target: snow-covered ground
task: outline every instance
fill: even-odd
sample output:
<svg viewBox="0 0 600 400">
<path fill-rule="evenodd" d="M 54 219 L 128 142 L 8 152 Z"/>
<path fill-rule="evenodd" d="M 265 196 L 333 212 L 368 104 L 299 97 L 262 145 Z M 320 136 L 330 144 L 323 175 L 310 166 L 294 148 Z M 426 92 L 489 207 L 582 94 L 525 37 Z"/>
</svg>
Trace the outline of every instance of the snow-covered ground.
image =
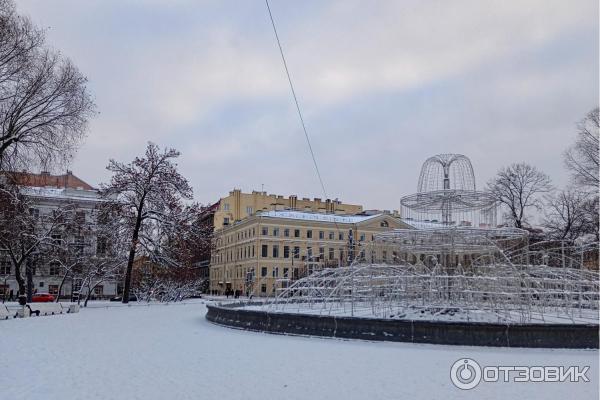
<svg viewBox="0 0 600 400">
<path fill-rule="evenodd" d="M 214 325 L 205 320 L 206 306 L 199 300 L 181 304 L 124 307 L 118 304 L 96 303 L 78 314 L 0 321 L 0 398 L 13 400 L 22 399 L 333 399 L 514 399 L 598 399 L 598 350 L 511 349 L 387 343 L 275 335 L 236 330 Z M 473 390 L 461 391 L 452 385 L 449 375 L 451 366 L 458 358 L 470 357 L 482 365 L 527 366 L 590 366 L 589 383 L 482 383 Z"/>
</svg>

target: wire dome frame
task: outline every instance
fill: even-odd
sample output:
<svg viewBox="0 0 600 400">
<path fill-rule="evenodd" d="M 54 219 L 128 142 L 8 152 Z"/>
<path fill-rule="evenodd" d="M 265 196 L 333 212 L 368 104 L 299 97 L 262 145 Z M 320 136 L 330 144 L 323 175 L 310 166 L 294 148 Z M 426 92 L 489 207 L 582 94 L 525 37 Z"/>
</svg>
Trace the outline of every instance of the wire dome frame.
<svg viewBox="0 0 600 400">
<path fill-rule="evenodd" d="M 283 289 L 265 305 L 251 307 L 270 312 L 277 312 L 387 319 L 438 320 L 513 323 L 563 323 L 568 324 L 589 323 L 598 324 L 599 278 L 598 272 L 584 268 L 582 252 L 598 254 L 598 246 L 585 248 L 574 246 L 569 247 L 562 243 L 542 247 L 547 250 L 539 257 L 535 256 L 542 250 L 528 247 L 526 232 L 515 229 L 499 229 L 484 233 L 477 229 L 452 229 L 415 232 L 415 236 L 409 236 L 407 230 L 398 230 L 377 236 L 375 241 L 362 248 L 350 266 L 318 270 Z M 416 243 L 412 247 L 404 241 L 413 239 Z M 429 247 L 419 243 L 421 239 L 430 243 Z M 558 247 L 563 251 L 556 253 Z"/>
<path fill-rule="evenodd" d="M 474 170 L 470 161 L 466 156 L 459 154 L 440 154 L 429 158 L 423 164 L 420 174 L 416 193 L 403 197 L 400 202 L 403 216 L 408 220 L 415 220 L 425 222 L 431 222 L 446 225 L 460 225 L 489 227 L 496 225 L 496 202 L 494 197 L 489 193 L 476 190 Z"/>
<path fill-rule="evenodd" d="M 421 169 L 417 192 L 421 193 L 452 189 L 467 191 L 476 191 L 475 177 L 472 165 L 470 161 L 466 156 L 459 154 L 440 154 L 429 158 L 425 161 Z"/>
</svg>

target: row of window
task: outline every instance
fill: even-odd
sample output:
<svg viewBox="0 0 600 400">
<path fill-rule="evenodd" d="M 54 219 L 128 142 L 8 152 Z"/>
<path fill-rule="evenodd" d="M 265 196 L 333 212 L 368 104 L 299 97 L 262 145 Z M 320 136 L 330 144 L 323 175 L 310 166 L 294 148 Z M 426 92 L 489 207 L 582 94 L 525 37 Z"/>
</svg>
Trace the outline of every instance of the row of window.
<svg viewBox="0 0 600 400">
<path fill-rule="evenodd" d="M 282 230 L 278 227 L 268 228 L 270 227 L 261 227 L 261 236 L 267 236 L 280 237 L 281 233 L 283 233 L 283 237 L 305 238 L 309 239 L 313 239 L 313 230 L 309 229 L 305 231 L 305 236 L 300 235 L 302 233 L 300 229 L 293 229 L 285 228 Z M 325 239 L 325 231 L 317 231 L 318 239 L 323 240 Z M 329 240 L 335 240 L 335 234 L 333 231 L 329 231 L 327 235 Z M 344 240 L 345 236 L 343 232 L 338 232 L 337 240 Z M 364 239 L 365 234 L 361 235 L 361 240 L 365 240 Z"/>
<path fill-rule="evenodd" d="M 315 254 L 312 247 L 306 247 L 306 255 L 301 255 L 301 250 L 299 246 L 283 246 L 283 251 L 281 255 L 280 250 L 280 245 L 261 245 L 261 257 L 265 258 L 269 257 L 276 258 L 280 258 L 281 256 L 286 259 L 292 257 L 296 259 L 302 258 L 304 260 L 323 260 L 327 259 L 331 260 L 335 259 L 335 248 L 329 247 L 327 253 L 325 247 L 319 247 L 317 252 Z M 343 259 L 344 250 L 341 247 L 338 251 L 339 258 Z M 271 247 L 271 252 L 269 252 L 269 247 Z"/>
<path fill-rule="evenodd" d="M 336 234 L 332 231 L 328 231 L 327 236 L 325 231 L 316 231 L 316 233 L 309 229 L 304 231 L 304 236 L 301 229 L 296 229 L 273 227 L 261 227 L 261 236 L 284 237 L 303 238 L 310 239 L 317 238 L 324 241 L 326 236 L 328 240 L 336 240 Z M 256 233 L 255 228 L 239 231 L 234 235 L 229 235 L 224 238 L 224 243 L 219 239 L 216 244 L 218 246 L 233 243 L 236 238 L 238 241 L 254 237 Z M 345 236 L 344 232 L 337 232 L 337 240 L 345 240 Z M 366 236 L 364 233 L 359 235 L 359 241 L 366 241 Z M 371 235 L 371 240 L 373 240 L 373 235 Z"/>
</svg>

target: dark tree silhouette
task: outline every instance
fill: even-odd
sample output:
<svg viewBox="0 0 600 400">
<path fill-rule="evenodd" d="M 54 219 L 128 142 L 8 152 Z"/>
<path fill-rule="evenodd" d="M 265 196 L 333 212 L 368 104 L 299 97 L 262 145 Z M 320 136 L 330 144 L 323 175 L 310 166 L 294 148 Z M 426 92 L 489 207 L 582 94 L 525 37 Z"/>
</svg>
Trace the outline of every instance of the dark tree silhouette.
<svg viewBox="0 0 600 400">
<path fill-rule="evenodd" d="M 598 107 L 587 114 L 585 118 L 578 124 L 578 132 L 576 142 L 564 154 L 566 167 L 571 172 L 575 184 L 582 188 L 593 192 L 597 195 L 600 182 L 599 173 L 599 140 L 600 118 L 600 111 Z"/>
<path fill-rule="evenodd" d="M 506 217 L 518 228 L 523 228 L 526 217 L 526 210 L 532 207 L 540 209 L 542 205 L 540 195 L 548 192 L 552 189 L 549 176 L 529 164 L 523 163 L 515 163 L 499 171 L 496 177 L 489 181 L 487 185 L 487 190 L 493 194 L 498 202 L 506 207 L 508 211 Z"/>
<path fill-rule="evenodd" d="M 95 106 L 86 87 L 86 79 L 71 61 L 58 53 L 45 47 L 43 31 L 35 28 L 28 19 L 20 16 L 15 11 L 14 4 L 9 0 L 0 0 L 0 169 L 30 168 L 33 163 L 45 168 L 57 163 L 64 163 L 71 158 L 85 134 L 88 120 L 94 113 Z"/>
<path fill-rule="evenodd" d="M 103 196 L 119 205 L 121 210 L 121 219 L 130 233 L 129 245 L 123 297 L 123 303 L 128 303 L 130 294 L 132 270 L 137 250 L 141 247 L 145 255 L 149 255 L 155 260 L 159 260 L 163 263 L 175 265 L 179 262 L 166 251 L 178 236 L 181 228 L 187 226 L 181 222 L 190 220 L 196 206 L 186 206 L 183 201 L 192 199 L 192 190 L 186 179 L 177 170 L 177 166 L 173 161 L 181 154 L 173 149 L 160 150 L 156 144 L 149 143 L 143 157 L 136 157 L 133 162 L 126 164 L 111 160 L 107 168 L 113 175 L 109 184 L 102 187 Z"/>
</svg>

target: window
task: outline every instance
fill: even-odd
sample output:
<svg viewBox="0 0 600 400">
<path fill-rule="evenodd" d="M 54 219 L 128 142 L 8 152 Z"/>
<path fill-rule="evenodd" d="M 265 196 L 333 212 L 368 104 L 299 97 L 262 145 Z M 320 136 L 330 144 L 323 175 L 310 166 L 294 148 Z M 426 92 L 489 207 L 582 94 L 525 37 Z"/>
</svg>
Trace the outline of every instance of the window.
<svg viewBox="0 0 600 400">
<path fill-rule="evenodd" d="M 319 231 L 319 239 L 324 239 L 325 233 L 324 231 Z"/>
<path fill-rule="evenodd" d="M 62 236 L 59 234 L 52 234 L 51 237 L 52 240 L 54 245 L 58 246 L 61 245 L 62 240 Z"/>
<path fill-rule="evenodd" d="M 297 259 L 300 257 L 300 248 L 297 246 L 295 246 L 294 249 L 294 258 Z"/>
<path fill-rule="evenodd" d="M 283 276 L 284 278 L 288 278 L 289 276 L 288 277 L 289 273 L 289 268 L 284 268 L 283 271 Z"/>
<path fill-rule="evenodd" d="M 75 216 L 75 221 L 78 223 L 84 223 L 85 221 L 85 211 L 76 211 Z"/>
<path fill-rule="evenodd" d="M 387 251 L 383 250 L 382 253 L 382 258 L 384 261 L 387 260 Z"/>
<path fill-rule="evenodd" d="M 312 251 L 312 247 L 307 247 L 307 256 L 309 260 L 311 259 L 313 255 Z"/>
<path fill-rule="evenodd" d="M 230 210 L 230 206 L 229 203 L 223 203 L 223 209 L 224 211 L 228 211 Z"/>
<path fill-rule="evenodd" d="M 279 269 L 278 267 L 274 267 L 272 272 L 272 276 L 273 278 L 277 278 L 279 274 Z"/>
<path fill-rule="evenodd" d="M 261 231 L 261 234 L 264 236 L 268 236 L 268 229 L 267 227 L 263 227 Z"/>
<path fill-rule="evenodd" d="M 60 274 L 60 264 L 56 262 L 54 262 L 50 264 L 49 269 L 49 275 L 52 276 L 56 276 Z"/>
<path fill-rule="evenodd" d="M 284 237 L 289 237 L 290 235 L 290 231 L 287 227 L 285 230 L 284 228 Z"/>
<path fill-rule="evenodd" d="M 284 258 L 289 258 L 290 254 L 289 250 L 290 250 L 289 246 L 284 246 L 283 255 Z"/>
<path fill-rule="evenodd" d="M 299 229 L 295 229 L 294 232 L 294 237 L 299 238 L 300 236 L 300 231 Z"/>
<path fill-rule="evenodd" d="M 306 233 L 306 237 L 310 239 L 311 237 L 312 239 L 312 230 L 307 230 Z"/>
<path fill-rule="evenodd" d="M 267 267 L 261 267 L 261 277 L 266 277 L 268 272 L 267 269 Z"/>
<path fill-rule="evenodd" d="M 52 295 L 58 295 L 58 291 L 59 285 L 49 285 L 48 288 L 48 293 Z"/>
<path fill-rule="evenodd" d="M 39 209 L 34 208 L 30 208 L 29 210 L 30 216 L 31 216 L 36 219 L 39 218 Z"/>
<path fill-rule="evenodd" d="M 103 285 L 99 285 L 94 288 L 94 294 L 98 296 L 104 295 L 103 294 Z"/>
<path fill-rule="evenodd" d="M 267 288 L 266 284 L 262 284 L 261 287 L 261 293 L 266 293 L 267 289 Z"/>
<path fill-rule="evenodd" d="M 334 240 L 334 232 L 330 231 L 328 236 L 329 240 Z"/>
<path fill-rule="evenodd" d="M 268 246 L 266 245 L 262 245 L 261 256 L 264 257 L 268 257 Z"/>
<path fill-rule="evenodd" d="M 360 242 L 365 241 L 365 234 L 361 234 L 359 238 L 359 240 L 362 241 Z"/>
<path fill-rule="evenodd" d="M 45 283 L 42 281 L 39 282 L 39 286 L 40 288 L 44 287 Z"/>
<path fill-rule="evenodd" d="M 229 219 L 228 217 L 224 217 L 223 225 L 229 225 Z"/>
<path fill-rule="evenodd" d="M 10 275 L 11 273 L 11 264 L 10 262 L 5 260 L 5 261 L 0 262 L 0 275 Z"/>
<path fill-rule="evenodd" d="M 332 260 L 335 258 L 334 255 L 334 250 L 333 248 L 329 248 L 329 259 Z"/>
<path fill-rule="evenodd" d="M 320 247 L 319 250 L 318 259 L 322 261 L 324 260 L 325 254 L 325 249 L 324 247 Z"/>
<path fill-rule="evenodd" d="M 278 258 L 279 256 L 279 246 L 277 245 L 273 245 L 272 248 L 272 257 L 274 258 Z"/>
<path fill-rule="evenodd" d="M 279 235 L 279 228 L 273 228 L 273 235 L 274 237 L 278 237 Z"/>
<path fill-rule="evenodd" d="M 253 208 L 248 206 L 247 208 L 246 206 L 246 212 L 248 216 L 249 214 L 249 216 L 253 214 Z"/>
<path fill-rule="evenodd" d="M 384 222 L 383 220 L 380 224 L 380 227 L 389 227 L 389 226 L 388 222 L 384 220 Z"/>
<path fill-rule="evenodd" d="M 106 255 L 107 249 L 107 240 L 108 239 L 99 237 L 98 239 L 97 237 L 96 249 L 96 253 L 98 256 L 102 256 Z"/>
<path fill-rule="evenodd" d="M 85 240 L 83 236 L 75 236 L 75 240 L 73 243 L 73 244 L 75 247 L 75 251 L 77 254 L 81 254 L 83 253 L 83 249 L 85 246 Z"/>
<path fill-rule="evenodd" d="M 344 240 L 344 234 L 341 232 L 340 231 L 338 238 L 340 240 Z"/>
</svg>

